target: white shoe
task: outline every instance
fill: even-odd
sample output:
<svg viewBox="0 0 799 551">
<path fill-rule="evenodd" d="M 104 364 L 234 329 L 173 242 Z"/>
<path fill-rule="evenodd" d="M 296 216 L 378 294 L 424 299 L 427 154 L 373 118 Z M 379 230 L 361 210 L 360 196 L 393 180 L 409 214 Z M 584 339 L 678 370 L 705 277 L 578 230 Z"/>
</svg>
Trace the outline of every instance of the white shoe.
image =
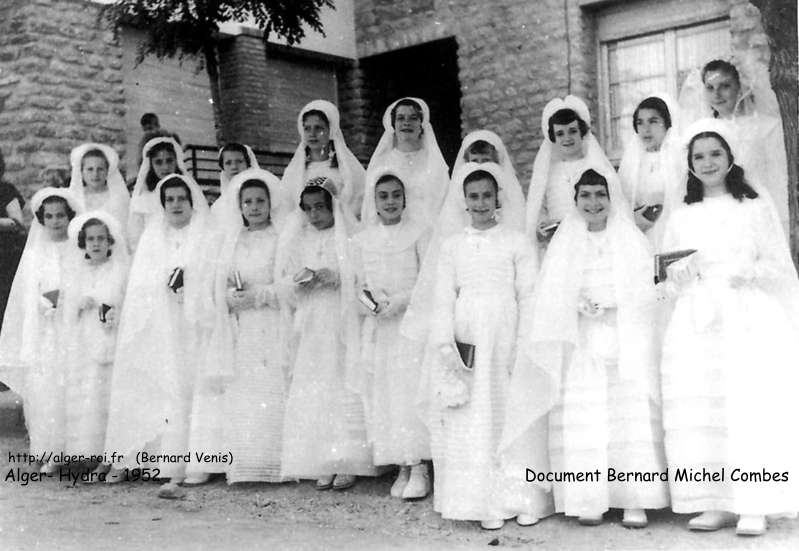
<svg viewBox="0 0 799 551">
<path fill-rule="evenodd" d="M 603 524 L 603 514 L 599 514 L 595 515 L 582 515 L 578 517 L 578 524 L 585 526 L 597 526 Z"/>
<path fill-rule="evenodd" d="M 179 487 L 177 482 L 170 481 L 162 485 L 159 489 L 157 495 L 159 498 L 168 499 L 179 499 L 185 497 L 185 491 Z"/>
<path fill-rule="evenodd" d="M 530 526 L 534 525 L 538 523 L 540 519 L 535 516 L 527 514 L 519 514 L 516 518 L 516 523 L 520 526 Z"/>
<path fill-rule="evenodd" d="M 622 523 L 623 526 L 629 528 L 643 528 L 648 525 L 648 521 L 646 513 L 644 509 L 624 509 Z"/>
<path fill-rule="evenodd" d="M 736 529 L 736 534 L 740 536 L 759 536 L 765 534 L 767 525 L 766 517 L 762 515 L 741 515 L 738 521 Z"/>
<path fill-rule="evenodd" d="M 47 463 L 42 465 L 39 471 L 41 473 L 47 475 L 55 473 L 59 469 L 59 465 L 52 462 Z"/>
<path fill-rule="evenodd" d="M 401 498 L 406 487 L 408 483 L 410 474 L 410 466 L 401 466 L 399 470 L 398 474 L 394 482 L 391 487 L 390 491 L 390 495 L 393 497 Z"/>
<path fill-rule="evenodd" d="M 208 482 L 210 478 L 210 473 L 192 473 L 187 476 L 183 483 L 185 485 L 199 485 L 204 484 Z"/>
<path fill-rule="evenodd" d="M 113 466 L 105 476 L 105 484 L 114 484 L 119 483 L 125 481 L 125 477 L 126 469 L 122 469 L 114 467 Z"/>
<path fill-rule="evenodd" d="M 480 522 L 481 528 L 484 530 L 496 530 L 501 529 L 504 525 L 504 519 L 492 519 L 490 520 L 484 520 Z"/>
<path fill-rule="evenodd" d="M 409 479 L 402 494 L 402 498 L 406 500 L 422 499 L 430 493 L 431 487 L 428 465 L 424 463 L 420 463 L 411 467 Z"/>
<path fill-rule="evenodd" d="M 727 527 L 735 525 L 737 516 L 733 513 L 724 511 L 707 511 L 688 521 L 688 529 L 696 531 L 715 531 Z"/>
</svg>

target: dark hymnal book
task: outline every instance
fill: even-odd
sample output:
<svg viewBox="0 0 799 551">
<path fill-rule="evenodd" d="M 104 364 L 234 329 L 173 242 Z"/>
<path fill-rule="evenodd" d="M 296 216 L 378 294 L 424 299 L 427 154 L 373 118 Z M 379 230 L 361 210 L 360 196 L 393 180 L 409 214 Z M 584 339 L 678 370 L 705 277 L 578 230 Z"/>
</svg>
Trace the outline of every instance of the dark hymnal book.
<svg viewBox="0 0 799 551">
<path fill-rule="evenodd" d="M 99 318 L 100 322 L 105 323 L 107 320 L 106 314 L 112 309 L 112 306 L 111 306 L 107 304 L 103 303 L 98 307 L 99 313 Z"/>
<path fill-rule="evenodd" d="M 471 371 L 474 365 L 475 351 L 475 345 L 456 341 L 455 345 L 462 362 L 464 369 Z"/>
<path fill-rule="evenodd" d="M 315 275 L 315 271 L 309 268 L 305 267 L 299 272 L 294 276 L 294 280 L 296 283 L 303 284 L 310 283 L 308 282 L 312 281 Z"/>
<path fill-rule="evenodd" d="M 548 237 L 552 237 L 559 226 L 561 222 L 557 221 L 559 222 L 554 222 L 552 223 L 542 227 L 541 230 L 543 233 L 547 234 Z"/>
<path fill-rule="evenodd" d="M 173 270 L 170 276 L 168 282 L 168 287 L 175 293 L 184 286 L 184 272 L 182 268 L 178 267 Z"/>
<path fill-rule="evenodd" d="M 60 291 L 57 289 L 43 293 L 42 296 L 46 299 L 52 304 L 54 308 L 57 307 L 60 294 Z"/>
<path fill-rule="evenodd" d="M 234 278 L 235 290 L 238 291 L 243 291 L 244 289 L 243 283 L 239 270 L 235 270 L 233 276 L 234 274 Z"/>
<path fill-rule="evenodd" d="M 663 204 L 655 204 L 645 207 L 642 212 L 642 216 L 651 222 L 655 222 L 659 217 L 662 212 L 663 208 Z"/>
<path fill-rule="evenodd" d="M 379 306 L 377 302 L 374 298 L 371 292 L 367 289 L 363 289 L 358 295 L 358 300 L 368 308 L 369 308 L 372 313 L 376 313 Z"/>
<path fill-rule="evenodd" d="M 684 249 L 655 255 L 654 260 L 655 284 L 665 281 L 667 278 L 667 268 L 672 264 L 696 252 L 696 249 Z"/>
</svg>

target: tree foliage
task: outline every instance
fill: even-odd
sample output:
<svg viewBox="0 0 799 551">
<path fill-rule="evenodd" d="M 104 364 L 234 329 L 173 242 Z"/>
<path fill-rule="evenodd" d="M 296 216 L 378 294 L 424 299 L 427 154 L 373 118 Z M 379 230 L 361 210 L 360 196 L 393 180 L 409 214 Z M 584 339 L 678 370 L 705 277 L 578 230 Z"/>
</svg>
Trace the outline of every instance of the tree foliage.
<svg viewBox="0 0 799 551">
<path fill-rule="evenodd" d="M 117 29 L 121 25 L 129 25 L 147 32 L 147 40 L 139 44 L 138 61 L 151 54 L 160 58 L 205 54 L 210 44 L 214 46 L 218 36 L 220 22 L 251 21 L 264 32 L 264 43 L 272 34 L 284 38 L 291 46 L 305 38 L 305 26 L 324 35 L 320 14 L 323 7 L 335 8 L 332 0 L 119 0 L 103 7 L 100 16 Z"/>
</svg>

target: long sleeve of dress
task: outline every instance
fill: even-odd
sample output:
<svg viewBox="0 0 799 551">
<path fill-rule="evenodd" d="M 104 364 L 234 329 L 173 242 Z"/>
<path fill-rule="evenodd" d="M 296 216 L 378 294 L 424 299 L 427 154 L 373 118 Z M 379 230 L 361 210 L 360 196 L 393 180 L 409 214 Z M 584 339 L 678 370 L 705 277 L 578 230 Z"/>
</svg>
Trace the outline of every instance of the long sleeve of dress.
<svg viewBox="0 0 799 551">
<path fill-rule="evenodd" d="M 453 247 L 454 242 L 450 240 L 443 243 L 440 253 L 438 265 L 434 306 L 431 322 L 430 342 L 436 345 L 451 343 L 454 337 L 454 319 L 455 301 L 457 296 L 454 255 Z"/>
</svg>

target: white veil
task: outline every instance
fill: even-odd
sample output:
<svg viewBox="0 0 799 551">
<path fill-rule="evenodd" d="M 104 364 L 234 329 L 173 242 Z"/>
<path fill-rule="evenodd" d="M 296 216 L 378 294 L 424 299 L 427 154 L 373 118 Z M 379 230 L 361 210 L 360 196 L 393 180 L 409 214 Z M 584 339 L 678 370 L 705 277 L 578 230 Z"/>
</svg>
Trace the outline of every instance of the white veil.
<svg viewBox="0 0 799 551">
<path fill-rule="evenodd" d="M 409 208 L 403 213 L 414 217 L 437 216 L 446 192 L 449 173 L 448 168 L 438 145 L 431 122 L 429 106 L 421 98 L 407 97 L 394 101 L 385 111 L 382 120 L 384 132 L 370 160 L 367 170 L 367 188 L 363 195 L 367 197 L 374 197 L 375 174 L 390 170 L 395 171 L 405 184 Z M 389 154 L 396 147 L 395 131 L 392 125 L 391 112 L 401 100 L 411 100 L 420 106 L 423 114 L 422 129 L 422 151 L 424 151 L 424 167 L 418 172 L 422 175 L 411 178 L 396 166 L 392 166 Z M 364 201 L 361 213 L 361 220 L 368 220 L 376 216 L 374 201 Z M 419 189 L 423 190 L 423 197 L 419 193 Z M 413 212 L 418 209 L 423 212 Z M 411 182 L 418 179 L 418 183 Z"/>
<path fill-rule="evenodd" d="M 40 316 L 38 307 L 40 298 L 35 276 L 49 255 L 53 254 L 52 243 L 48 238 L 44 227 L 34 218 L 11 289 L 4 316 L 4 321 L 0 335 L 0 380 L 19 394 L 25 396 L 25 372 L 37 361 L 39 345 L 38 341 Z M 45 199 L 55 196 L 63 198 L 77 214 L 82 209 L 70 189 L 46 187 L 36 192 L 31 199 L 31 210 L 36 213 Z"/>
<path fill-rule="evenodd" d="M 595 170 L 609 181 L 617 181 L 616 173 L 590 129 L 591 123 L 590 111 L 584 101 L 574 95 L 569 95 L 564 98 L 553 98 L 544 108 L 541 120 L 541 128 L 544 139 L 535 158 L 530 185 L 528 189 L 526 223 L 526 230 L 534 246 L 538 249 L 537 229 L 553 162 L 558 162 L 558 156 L 553 143 L 548 139 L 549 129 L 549 120 L 556 112 L 562 109 L 569 109 L 575 112 L 585 123 L 589 129 L 582 142 L 583 150 L 587 165 Z"/>
<path fill-rule="evenodd" d="M 184 154 L 180 145 L 174 138 L 162 136 L 149 140 L 142 149 L 142 162 L 139 169 L 130 201 L 127 232 L 129 241 L 134 249 L 147 223 L 148 217 L 160 210 L 158 197 L 147 189 L 147 176 L 151 167 L 151 162 L 148 154 L 151 149 L 157 145 L 163 143 L 171 144 L 176 156 L 177 169 L 184 175 L 188 173 L 184 160 Z"/>
<path fill-rule="evenodd" d="M 564 219 L 549 245 L 538 280 L 535 296 L 532 324 L 529 334 L 521 336 L 511 381 L 506 420 L 500 451 L 509 449 L 537 419 L 546 414 L 559 398 L 563 371 L 576 352 L 579 339 L 578 304 L 589 238 L 587 224 L 575 208 Z M 659 402 L 658 355 L 654 331 L 656 297 L 652 277 L 652 259 L 648 241 L 635 225 L 617 181 L 608 180 L 611 209 L 606 228 L 613 261 L 613 278 L 616 295 L 618 336 L 620 344 L 618 365 L 620 377 L 648 392 L 652 400 Z"/>
<path fill-rule="evenodd" d="M 300 139 L 300 143 L 284 173 L 281 182 L 285 201 L 291 204 L 297 204 L 300 194 L 306 183 L 307 147 L 303 137 L 303 116 L 308 112 L 314 110 L 324 113 L 328 121 L 330 140 L 334 143 L 335 157 L 344 182 L 339 191 L 341 202 L 353 216 L 360 212 L 364 191 L 364 184 L 365 172 L 362 165 L 347 146 L 340 125 L 340 115 L 336 106 L 327 100 L 314 100 L 303 107 L 297 118 L 297 127 Z"/>
<path fill-rule="evenodd" d="M 82 161 L 87 152 L 94 150 L 98 150 L 102 152 L 108 163 L 107 185 L 108 191 L 108 200 L 101 208 L 108 212 L 121 224 L 122 228 L 126 228 L 130 200 L 130 196 L 126 185 L 119 168 L 120 157 L 114 149 L 106 145 L 95 143 L 85 143 L 73 149 L 70 155 L 71 169 L 71 177 L 69 187 L 76 199 L 85 211 L 88 207 L 85 200 L 84 183 L 82 177 Z"/>
</svg>

